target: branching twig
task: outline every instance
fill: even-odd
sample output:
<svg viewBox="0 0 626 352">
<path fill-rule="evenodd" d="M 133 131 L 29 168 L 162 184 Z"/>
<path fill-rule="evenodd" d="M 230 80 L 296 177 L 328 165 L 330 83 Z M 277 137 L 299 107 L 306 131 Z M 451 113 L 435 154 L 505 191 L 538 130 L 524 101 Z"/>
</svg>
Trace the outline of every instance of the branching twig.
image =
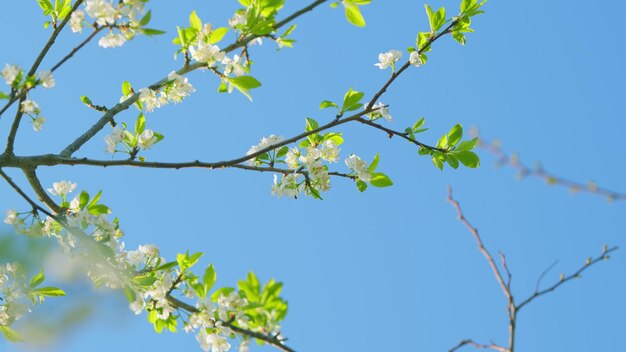
<svg viewBox="0 0 626 352">
<path fill-rule="evenodd" d="M 477 229 L 473 227 L 465 217 L 459 203 L 452 196 L 452 187 L 448 188 L 448 201 L 452 204 L 456 211 L 460 220 L 472 234 L 476 241 L 479 249 L 489 264 L 497 281 L 502 289 L 507 299 L 507 312 L 509 319 L 509 340 L 508 347 L 504 347 L 494 344 L 484 345 L 476 343 L 470 339 L 462 341 L 449 351 L 452 352 L 457 350 L 464 346 L 471 346 L 482 349 L 491 349 L 503 352 L 514 352 L 517 321 L 519 310 L 537 298 L 554 291 L 563 284 L 575 278 L 579 278 L 582 273 L 591 266 L 603 260 L 609 259 L 609 253 L 616 251 L 618 247 L 607 248 L 605 245 L 601 255 L 594 259 L 589 258 L 584 265 L 574 273 L 566 277 L 562 276 L 558 282 L 543 290 L 539 290 L 539 284 L 541 280 L 554 264 L 542 273 L 538 281 L 535 292 L 521 303 L 516 305 L 511 289 L 511 280 L 512 276 L 506 263 L 506 259 L 503 253 L 500 252 L 503 267 L 508 279 L 504 281 L 502 275 L 493 258 L 484 245 Z"/>
<path fill-rule="evenodd" d="M 477 146 L 495 156 L 499 165 L 509 166 L 518 171 L 519 177 L 534 177 L 542 179 L 549 185 L 555 185 L 565 187 L 569 189 L 573 192 L 584 192 L 599 195 L 605 197 L 611 201 L 626 201 L 626 193 L 618 192 L 597 186 L 593 181 L 585 183 L 572 180 L 555 175 L 547 171 L 540 165 L 533 167 L 528 166 L 521 162 L 517 154 L 506 154 L 501 148 L 500 143 L 496 140 L 490 142 L 479 138 L 479 142 Z"/>
</svg>

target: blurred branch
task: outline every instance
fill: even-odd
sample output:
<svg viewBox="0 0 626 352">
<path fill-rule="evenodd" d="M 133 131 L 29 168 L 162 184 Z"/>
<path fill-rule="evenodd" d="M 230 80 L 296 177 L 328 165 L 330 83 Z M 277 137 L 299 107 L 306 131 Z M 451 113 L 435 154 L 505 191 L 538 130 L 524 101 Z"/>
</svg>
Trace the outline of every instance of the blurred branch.
<svg viewBox="0 0 626 352">
<path fill-rule="evenodd" d="M 572 180 L 558 176 L 545 170 L 539 162 L 533 168 L 521 162 L 519 155 L 515 153 L 507 154 L 502 150 L 500 142 L 497 140 L 488 141 L 482 138 L 476 133 L 474 134 L 479 138 L 477 146 L 493 155 L 497 160 L 498 166 L 508 166 L 518 171 L 518 177 L 522 178 L 527 177 L 533 177 L 543 179 L 549 185 L 554 185 L 567 188 L 573 192 L 582 192 L 599 195 L 605 197 L 611 201 L 626 201 L 626 193 L 618 192 L 597 186 L 594 182 L 590 180 L 586 183 Z"/>
<path fill-rule="evenodd" d="M 529 297 L 517 305 L 511 290 L 511 280 L 512 276 L 507 265 L 505 255 L 499 251 L 503 269 L 507 276 L 506 284 L 501 272 L 489 251 L 486 249 L 477 229 L 470 224 L 463 212 L 459 202 L 453 198 L 451 186 L 448 189 L 448 200 L 453 206 L 457 213 L 459 219 L 465 226 L 473 236 L 479 249 L 489 264 L 496 280 L 502 289 L 507 300 L 507 312 L 509 319 L 508 329 L 509 331 L 509 340 L 508 347 L 503 347 L 494 343 L 490 344 L 479 344 L 470 339 L 463 340 L 457 345 L 449 351 L 453 352 L 465 346 L 472 346 L 479 349 L 490 349 L 502 352 L 514 352 L 517 321 L 517 315 L 522 308 L 536 299 L 542 296 L 554 291 L 566 282 L 576 278 L 580 278 L 582 273 L 590 267 L 601 261 L 609 259 L 609 253 L 616 251 L 619 248 L 616 246 L 609 248 L 605 245 L 600 255 L 595 258 L 588 258 L 583 266 L 569 276 L 561 275 L 560 280 L 544 290 L 539 290 L 541 280 L 556 263 L 552 265 L 542 273 L 538 280 L 535 292 Z"/>
</svg>

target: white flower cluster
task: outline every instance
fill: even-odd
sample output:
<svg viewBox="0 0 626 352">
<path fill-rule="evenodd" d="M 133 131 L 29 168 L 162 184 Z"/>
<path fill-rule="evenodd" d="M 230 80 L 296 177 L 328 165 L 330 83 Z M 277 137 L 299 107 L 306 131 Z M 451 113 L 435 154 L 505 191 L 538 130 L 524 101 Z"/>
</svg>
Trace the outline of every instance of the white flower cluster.
<svg viewBox="0 0 626 352">
<path fill-rule="evenodd" d="M 367 182 L 371 181 L 372 175 L 367 171 L 368 167 L 367 163 L 357 156 L 352 153 L 345 161 L 346 166 L 350 169 L 357 174 L 357 178 L 362 181 Z"/>
<path fill-rule="evenodd" d="M 374 64 L 381 69 L 386 69 L 391 66 L 393 68 L 396 62 L 400 60 L 402 56 L 402 52 L 397 50 L 391 50 L 385 53 L 380 53 L 378 57 L 379 63 Z M 413 51 L 410 53 L 409 62 L 410 64 L 417 67 L 422 66 L 423 62 L 418 51 Z"/>
<path fill-rule="evenodd" d="M 33 129 L 37 132 L 41 130 L 46 120 L 46 118 L 40 115 L 41 111 L 38 105 L 35 101 L 28 99 L 21 102 L 20 107 L 21 111 L 29 116 L 33 125 Z M 19 66 L 6 64 L 4 68 L 0 73 L 6 84 L 10 86 L 17 82 L 16 81 L 23 72 Z M 55 81 L 52 75 L 51 71 L 41 71 L 39 75 L 38 84 L 41 84 L 45 88 L 51 88 L 55 86 Z"/>
<path fill-rule="evenodd" d="M 10 326 L 14 322 L 22 317 L 24 313 L 28 311 L 29 307 L 22 302 L 25 297 L 25 293 L 26 289 L 24 279 L 19 271 L 19 267 L 15 264 L 9 263 L 4 264 L 0 264 L 0 326 Z"/>
<path fill-rule="evenodd" d="M 297 169 L 302 166 L 307 168 L 308 174 L 308 178 L 306 182 L 302 183 L 298 183 L 298 174 L 294 172 L 293 174 L 285 175 L 279 183 L 277 175 L 274 176 L 274 184 L 272 188 L 272 194 L 279 197 L 283 196 L 292 197 L 296 197 L 301 191 L 305 191 L 312 188 L 318 191 L 327 192 L 330 188 L 330 178 L 328 172 L 328 168 L 323 162 L 333 163 L 339 161 L 339 154 L 340 150 L 334 141 L 329 139 L 323 142 L 319 145 L 310 145 L 306 150 L 306 154 L 302 153 L 299 148 L 293 147 L 287 153 L 285 159 L 287 166 L 291 169 Z"/>
<path fill-rule="evenodd" d="M 248 303 L 246 299 L 242 298 L 237 292 L 234 291 L 227 294 L 221 294 L 217 300 L 217 305 L 207 300 L 199 300 L 196 306 L 199 312 L 191 315 L 185 325 L 185 332 L 199 331 L 195 337 L 203 351 L 224 352 L 231 350 L 231 345 L 227 338 L 233 333 L 231 329 L 223 325 L 222 321 L 233 321 L 243 328 L 248 328 L 248 321 L 242 310 Z M 239 348 L 240 352 L 244 352 L 248 351 L 248 340 L 243 340 L 240 344 Z"/>
<path fill-rule="evenodd" d="M 254 146 L 250 147 L 246 155 L 250 155 L 262 150 L 266 149 L 283 141 L 285 137 L 281 136 L 277 136 L 273 134 L 267 137 L 263 137 L 260 141 L 260 143 Z M 259 166 L 262 164 L 259 158 L 254 158 L 249 160 L 248 161 L 249 165 L 254 166 Z"/>
<path fill-rule="evenodd" d="M 95 25 L 102 27 L 110 27 L 110 32 L 99 40 L 99 45 L 104 48 L 112 48 L 121 46 L 127 41 L 132 39 L 136 34 L 136 30 L 139 26 L 140 17 L 145 12 L 144 7 L 145 1 L 139 0 L 126 0 L 113 2 L 105 0 L 85 0 L 85 10 L 77 10 L 72 13 L 70 20 L 70 27 L 73 32 L 82 32 L 85 22 L 85 16 L 87 15 L 94 20 Z M 118 31 L 116 32 L 112 31 L 115 27 Z"/>
<path fill-rule="evenodd" d="M 226 53 L 221 50 L 218 45 L 213 45 L 208 42 L 212 31 L 212 25 L 207 23 L 203 27 L 201 32 L 197 36 L 196 44 L 189 47 L 189 50 L 193 59 L 198 62 L 204 63 L 209 67 L 214 67 L 221 63 L 224 66 L 223 73 L 226 77 L 232 75 L 236 77 L 244 75 L 246 71 L 240 56 L 235 55 L 232 59 L 226 56 Z"/>
</svg>

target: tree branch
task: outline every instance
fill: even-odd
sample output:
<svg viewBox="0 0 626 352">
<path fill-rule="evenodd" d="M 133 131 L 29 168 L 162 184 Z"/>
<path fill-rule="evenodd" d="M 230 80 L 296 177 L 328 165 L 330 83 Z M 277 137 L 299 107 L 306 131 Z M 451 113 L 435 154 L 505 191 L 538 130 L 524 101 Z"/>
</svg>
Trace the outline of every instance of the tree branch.
<svg viewBox="0 0 626 352">
<path fill-rule="evenodd" d="M 286 352 L 295 352 L 295 350 L 283 344 L 282 340 L 279 339 L 273 336 L 264 334 L 241 328 L 235 325 L 231 322 L 225 321 L 221 321 L 222 325 L 227 327 L 239 334 L 260 340 L 265 342 L 277 348 Z M 168 294 L 167 297 L 168 302 L 173 306 L 177 308 L 182 309 L 190 313 L 197 313 L 201 312 L 197 308 L 186 303 Z"/>
<path fill-rule="evenodd" d="M 57 214 L 63 214 L 63 209 L 54 202 L 48 195 L 46 191 L 42 186 L 36 173 L 35 168 L 26 168 L 22 169 L 31 187 L 37 195 L 40 201 L 47 205 L 50 210 Z"/>
<path fill-rule="evenodd" d="M 139 99 L 139 93 L 135 93 L 127 99 L 111 108 L 90 128 L 59 153 L 63 156 L 69 157 L 78 150 L 97 133 L 119 113 L 127 109 Z M 274 28 L 277 29 L 307 12 L 313 9 L 327 0 L 317 0 L 308 6 L 296 12 L 282 21 L 277 23 Z M 246 45 L 253 40 L 260 37 L 260 35 L 250 35 L 226 47 L 223 51 L 228 53 L 238 48 Z M 195 63 L 190 65 L 186 65 L 182 68 L 175 72 L 178 74 L 183 75 L 200 68 L 206 68 L 206 63 Z M 150 89 L 155 90 L 160 88 L 170 81 L 166 77 L 148 87 Z"/>
<path fill-rule="evenodd" d="M 626 193 L 618 192 L 597 186 L 594 182 L 583 183 L 558 176 L 547 171 L 540 165 L 533 167 L 527 166 L 521 162 L 518 155 L 514 154 L 508 155 L 501 148 L 499 142 L 495 141 L 487 141 L 479 137 L 478 147 L 490 153 L 496 157 L 499 165 L 505 165 L 517 170 L 520 177 L 534 177 L 542 179 L 549 185 L 556 185 L 568 188 L 573 192 L 583 192 L 603 196 L 612 201 L 626 201 Z"/>
</svg>

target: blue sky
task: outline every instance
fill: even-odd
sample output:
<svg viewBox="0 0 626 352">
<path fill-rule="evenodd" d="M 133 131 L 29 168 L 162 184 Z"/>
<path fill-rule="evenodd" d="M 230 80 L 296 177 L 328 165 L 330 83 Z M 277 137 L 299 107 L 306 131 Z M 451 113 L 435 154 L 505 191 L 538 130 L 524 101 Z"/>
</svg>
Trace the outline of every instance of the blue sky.
<svg viewBox="0 0 626 352">
<path fill-rule="evenodd" d="M 445 199 L 447 186 L 451 184 L 469 219 L 478 228 L 491 252 L 504 251 L 513 275 L 513 293 L 520 298 L 530 295 L 541 272 L 558 258 L 558 264 L 543 281 L 545 285 L 580 267 L 587 257 L 598 255 L 604 244 L 623 246 L 623 203 L 609 203 L 603 198 L 550 187 L 538 179 L 517 181 L 512 170 L 496 168 L 492 157 L 482 151 L 482 168 L 439 171 L 410 145 L 358 124 L 337 129 L 344 134 L 343 156 L 353 152 L 368 159 L 380 151 L 380 168 L 394 180 L 394 187 L 358 193 L 352 182 L 336 179 L 324 201 L 276 199 L 269 194 L 273 175 L 233 170 L 152 170 L 120 168 L 58 167 L 38 170 L 44 184 L 68 178 L 91 192 L 104 191 L 103 200 L 120 219 L 129 248 L 145 243 L 156 243 L 168 259 L 187 249 L 206 252 L 202 263 L 216 265 L 219 285 L 233 285 L 251 269 L 264 281 L 273 277 L 285 283 L 284 294 L 291 306 L 283 327 L 290 344 L 300 351 L 365 351 L 386 350 L 446 351 L 466 337 L 505 344 L 507 335 L 506 302 L 471 237 Z M 561 0 L 533 1 L 489 1 L 485 15 L 477 17 L 465 48 L 447 37 L 437 43 L 427 65 L 403 75 L 381 100 L 389 105 L 395 120 L 389 127 L 402 130 L 423 115 L 430 130 L 421 137 L 432 144 L 455 123 L 478 127 L 485 138 L 500 138 L 506 151 L 518 151 L 531 166 L 537 160 L 554 173 L 585 181 L 591 179 L 608 188 L 624 191 L 624 159 L 623 50 L 616 39 L 622 24 L 602 14 L 624 13 L 626 3 L 617 0 L 588 3 Z M 391 2 L 376 1 L 363 9 L 368 27 L 352 28 L 339 11 L 324 6 L 297 20 L 295 48 L 277 52 L 272 42 L 253 49 L 254 74 L 263 84 L 250 104 L 242 95 L 216 95 L 217 80 L 207 73 L 194 72 L 188 76 L 198 91 L 181 104 L 150 113 L 148 123 L 167 138 L 145 155 L 152 161 L 221 160 L 242 155 L 261 138 L 273 133 L 291 136 L 303 130 L 305 116 L 329 122 L 332 113 L 318 110 L 320 100 L 339 100 L 350 86 L 372 96 L 390 74 L 374 67 L 379 52 L 412 46 L 418 31 L 428 29 L 422 1 L 399 0 Z M 39 135 L 24 125 L 16 142 L 16 153 L 26 155 L 60 150 L 100 116 L 80 104 L 79 97 L 85 94 L 98 104 L 111 106 L 119 100 L 121 81 L 128 80 L 138 88 L 153 83 L 183 63 L 171 60 L 175 48 L 170 42 L 177 24 L 185 24 L 192 8 L 207 22 L 224 25 L 239 3 L 190 0 L 177 2 L 151 1 L 153 27 L 169 31 L 156 39 L 140 37 L 119 49 L 102 49 L 91 43 L 56 74 L 57 88 L 33 93 L 49 120 Z M 624 325 L 626 284 L 623 273 L 626 256 L 619 250 L 608 263 L 596 265 L 579 279 L 526 307 L 519 316 L 518 351 L 568 351 L 617 350 Z M 135 317 L 119 299 L 122 308 L 103 313 L 66 336 L 50 351 L 169 350 L 200 350 L 193 336 L 184 333 L 156 335 L 144 317 Z M 29 66 L 49 34 L 40 26 L 44 19 L 35 1 L 13 1 L 0 12 L 0 27 L 4 29 L 0 61 Z M 82 39 L 68 32 L 63 34 L 42 68 L 54 63 Z M 105 159 L 103 131 L 76 155 Z M 0 188 L 0 209 L 28 207 L 4 184 Z M 305 1 L 287 1 L 283 15 L 302 7 Z M 0 136 L 4 140 L 11 119 L 0 119 Z M 456 12 L 456 1 L 431 1 Z M 131 124 L 135 111 L 120 115 Z M 26 185 L 19 172 L 10 170 L 15 179 Z M 19 350 L 0 341 L 3 350 Z"/>
</svg>

